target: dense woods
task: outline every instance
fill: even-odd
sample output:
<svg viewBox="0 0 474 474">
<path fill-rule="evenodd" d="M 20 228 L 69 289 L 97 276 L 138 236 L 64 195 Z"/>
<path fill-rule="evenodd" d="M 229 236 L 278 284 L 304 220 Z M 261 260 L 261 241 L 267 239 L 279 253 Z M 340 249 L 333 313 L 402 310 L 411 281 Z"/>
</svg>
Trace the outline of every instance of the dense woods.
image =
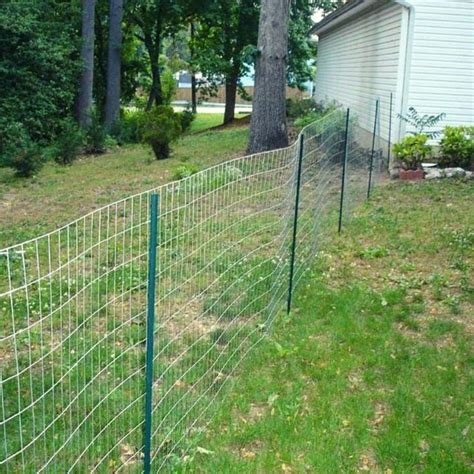
<svg viewBox="0 0 474 474">
<path fill-rule="evenodd" d="M 41 0 L 33 2 L 6 0 L 0 5 L 0 165 L 14 167 L 18 175 L 31 176 L 47 159 L 54 159 L 60 163 L 71 163 L 79 152 L 101 153 L 111 144 L 141 141 L 140 126 L 147 123 L 146 114 L 155 107 L 171 104 L 176 87 L 176 73 L 186 71 L 192 75 L 192 103 L 186 116 L 175 118 L 173 110 L 166 107 L 166 123 L 178 121 L 186 127 L 196 109 L 197 87 L 211 96 L 218 86 L 225 87 L 226 97 L 224 124 L 234 121 L 236 93 L 243 92 L 242 77 L 256 72 L 256 104 L 262 103 L 259 97 L 272 96 L 281 121 L 285 120 L 285 82 L 297 88 L 312 77 L 316 46 L 308 36 L 312 14 L 318 7 L 329 11 L 342 2 L 325 0 L 202 0 L 198 2 L 191 0 Z M 279 71 L 263 67 L 266 58 L 257 47 L 260 11 L 266 11 L 267 21 L 260 20 L 260 43 L 266 34 L 262 29 L 279 15 L 279 3 L 287 4 L 287 15 L 280 18 L 274 32 L 282 56 Z M 261 140 L 263 128 L 269 125 L 257 117 L 252 123 L 252 140 Z M 273 146 L 284 144 L 283 140 L 273 141 Z M 197 72 L 206 80 L 196 80 Z M 154 127 L 165 126 L 155 120 Z M 277 96 L 268 89 L 281 91 Z"/>
</svg>

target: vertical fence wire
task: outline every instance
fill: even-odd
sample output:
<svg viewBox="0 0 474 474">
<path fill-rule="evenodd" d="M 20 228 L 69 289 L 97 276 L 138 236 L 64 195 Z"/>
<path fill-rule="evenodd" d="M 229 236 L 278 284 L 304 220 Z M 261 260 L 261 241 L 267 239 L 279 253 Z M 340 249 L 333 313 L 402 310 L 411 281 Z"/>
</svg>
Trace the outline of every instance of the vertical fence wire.
<svg viewBox="0 0 474 474">
<path fill-rule="evenodd" d="M 227 382 L 233 381 L 238 365 L 272 326 L 288 302 L 288 297 L 310 267 L 313 257 L 337 224 L 339 205 L 342 201 L 345 220 L 349 218 L 349 210 L 364 198 L 362 182 L 366 182 L 370 154 L 360 143 L 358 126 L 338 109 L 304 129 L 304 138 L 287 148 L 228 161 L 180 181 L 130 197 L 90 213 L 54 232 L 0 251 L 0 471 L 5 472 L 127 472 L 174 470 L 193 447 L 193 441 L 203 431 Z M 341 200 L 340 179 L 343 163 L 346 163 L 346 191 Z M 158 250 L 155 277 L 149 263 L 154 260 L 152 249 Z M 149 223 L 156 223 L 158 214 L 161 224 L 153 231 Z M 146 314 L 160 314 L 151 323 Z M 295 190 L 300 194 L 295 208 Z M 291 288 L 287 279 L 291 271 Z"/>
</svg>

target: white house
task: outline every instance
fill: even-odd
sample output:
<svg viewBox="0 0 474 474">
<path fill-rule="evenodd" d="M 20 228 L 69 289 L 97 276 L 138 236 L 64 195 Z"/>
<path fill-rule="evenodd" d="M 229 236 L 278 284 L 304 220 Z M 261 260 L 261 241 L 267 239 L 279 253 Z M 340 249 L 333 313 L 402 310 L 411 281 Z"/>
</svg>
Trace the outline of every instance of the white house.
<svg viewBox="0 0 474 474">
<path fill-rule="evenodd" d="M 373 119 L 376 99 L 380 100 L 380 133 L 382 138 L 388 139 L 390 94 L 393 93 L 393 123 L 392 140 L 397 141 L 410 131 L 404 123 L 398 119 L 398 113 L 405 114 L 409 107 L 414 107 L 421 114 L 438 114 L 443 112 L 447 115 L 438 128 L 448 125 L 474 125 L 474 0 L 349 0 L 345 5 L 316 24 L 311 32 L 319 36 L 315 96 L 318 102 L 336 102 L 351 109 L 358 117 L 360 126 L 369 131 L 373 129 Z"/>
</svg>

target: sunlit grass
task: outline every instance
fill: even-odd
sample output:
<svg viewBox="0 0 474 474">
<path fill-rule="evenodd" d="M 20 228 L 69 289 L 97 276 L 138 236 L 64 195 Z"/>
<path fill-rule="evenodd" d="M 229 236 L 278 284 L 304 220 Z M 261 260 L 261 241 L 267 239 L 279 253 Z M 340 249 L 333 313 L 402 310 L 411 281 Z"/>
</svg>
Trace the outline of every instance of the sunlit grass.
<svg viewBox="0 0 474 474">
<path fill-rule="evenodd" d="M 471 403 L 473 350 L 472 326 L 473 298 L 472 268 L 474 253 L 474 217 L 472 213 L 473 184 L 460 182 L 409 185 L 395 184 L 378 191 L 370 204 L 357 211 L 351 224 L 323 252 L 300 290 L 292 317 L 281 319 L 272 335 L 252 354 L 234 379 L 228 400 L 206 434 L 196 439 L 193 454 L 180 468 L 185 472 L 358 472 L 471 472 L 474 445 L 471 425 L 473 412 Z"/>
<path fill-rule="evenodd" d="M 202 169 L 231 158 L 244 155 L 247 142 L 248 127 L 239 127 L 202 133 L 205 129 L 219 124 L 219 114 L 201 114 L 193 124 L 193 131 L 202 130 L 200 134 L 188 134 L 172 146 L 172 156 L 166 160 L 158 161 L 154 159 L 149 148 L 140 145 L 126 146 L 117 148 L 102 156 L 83 157 L 71 166 L 64 167 L 50 162 L 32 179 L 24 179 L 14 178 L 10 169 L 0 168 L 0 248 L 14 244 L 52 230 L 94 209 L 131 195 L 139 193 L 172 180 L 174 171 L 181 163 L 188 162 Z"/>
</svg>

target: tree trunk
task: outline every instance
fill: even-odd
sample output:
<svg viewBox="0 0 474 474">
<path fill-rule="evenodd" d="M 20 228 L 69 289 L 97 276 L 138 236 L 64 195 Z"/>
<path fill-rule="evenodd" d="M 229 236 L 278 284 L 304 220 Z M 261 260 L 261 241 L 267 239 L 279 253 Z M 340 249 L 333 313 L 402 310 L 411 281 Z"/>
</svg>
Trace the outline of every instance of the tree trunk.
<svg viewBox="0 0 474 474">
<path fill-rule="evenodd" d="M 107 130 L 110 130 L 120 117 L 121 70 L 122 27 L 123 9 L 123 0 L 110 0 L 109 31 L 108 57 L 107 68 L 107 85 L 105 115 L 105 125 Z"/>
<path fill-rule="evenodd" d="M 235 110 L 237 90 L 238 74 L 239 68 L 234 68 L 230 76 L 226 78 L 225 87 L 225 104 L 224 121 L 224 125 L 231 123 L 235 117 Z"/>
<path fill-rule="evenodd" d="M 197 114 L 197 83 L 194 69 L 192 70 L 191 79 L 191 94 L 192 112 Z M 191 63 L 194 58 L 194 49 L 195 27 L 194 22 L 191 22 L 190 29 L 190 41 L 191 39 L 190 55 Z"/>
<path fill-rule="evenodd" d="M 159 65 L 159 57 L 161 46 L 159 40 L 155 45 L 151 39 L 146 37 L 145 42 L 148 52 L 151 66 L 152 82 L 150 93 L 146 107 L 146 110 L 149 111 L 154 105 L 158 106 L 163 104 L 162 94 L 161 87 L 161 73 Z"/>
<path fill-rule="evenodd" d="M 76 115 L 78 123 L 82 126 L 87 126 L 90 122 L 90 114 L 92 106 L 93 96 L 94 59 L 94 37 L 95 9 L 96 0 L 82 0 L 82 36 L 81 57 L 83 64 L 83 68 L 80 76 Z"/>
<path fill-rule="evenodd" d="M 270 150 L 287 146 L 288 142 L 286 118 L 286 72 L 288 56 L 288 29 L 290 0 L 262 0 L 259 24 L 258 47 L 258 54 L 256 62 L 256 81 L 248 152 L 253 153 Z"/>
</svg>

